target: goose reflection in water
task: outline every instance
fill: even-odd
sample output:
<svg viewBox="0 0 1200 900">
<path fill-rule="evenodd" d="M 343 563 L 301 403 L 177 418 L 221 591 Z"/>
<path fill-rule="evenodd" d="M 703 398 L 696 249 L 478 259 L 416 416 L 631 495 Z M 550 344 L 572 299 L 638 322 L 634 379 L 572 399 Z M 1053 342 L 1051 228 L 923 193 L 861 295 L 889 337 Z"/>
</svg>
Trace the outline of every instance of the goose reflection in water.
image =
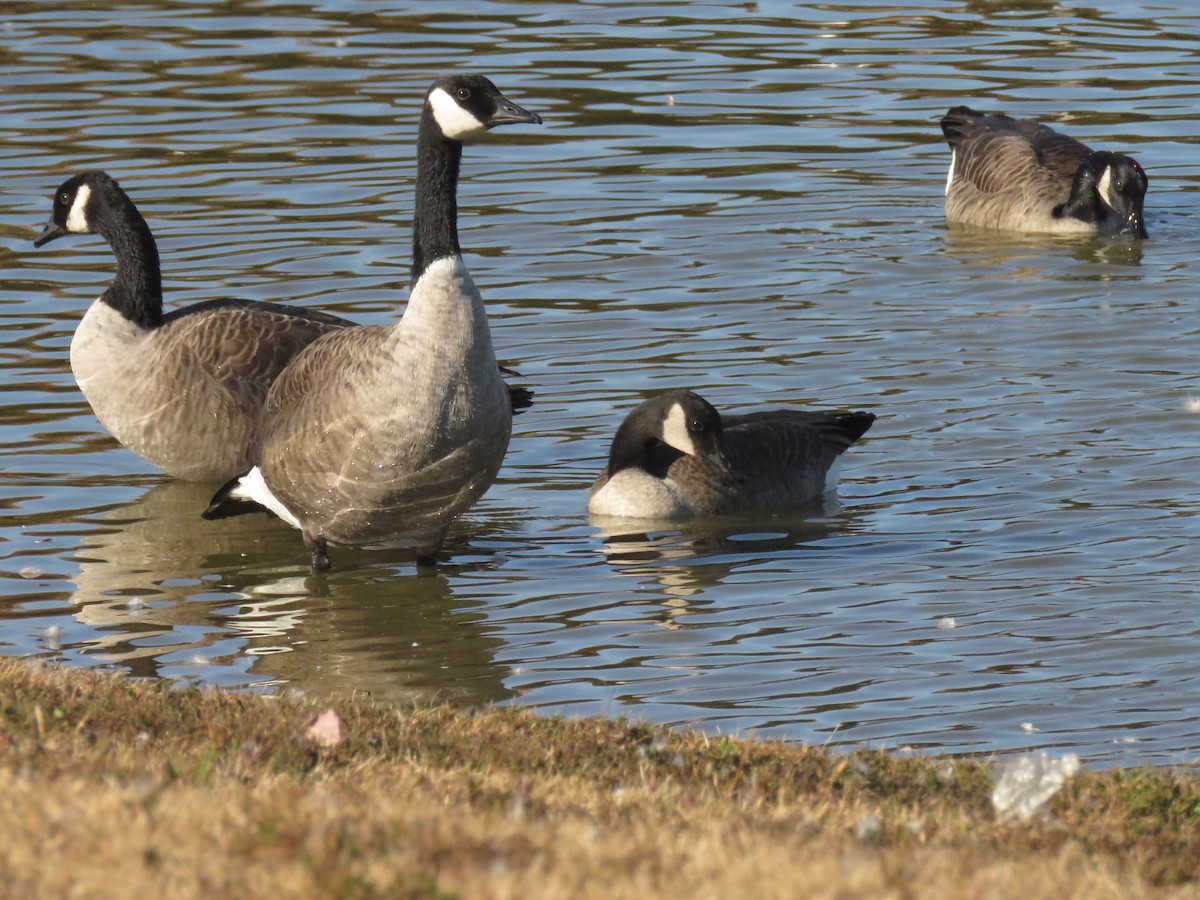
<svg viewBox="0 0 1200 900">
<path fill-rule="evenodd" d="M 504 681 L 508 669 L 494 661 L 504 642 L 485 633 L 476 601 L 458 599 L 447 577 L 397 578 L 368 551 L 361 553 L 373 566 L 356 569 L 352 565 L 333 579 L 297 573 L 298 566 L 279 567 L 274 564 L 295 541 L 289 527 L 253 516 L 208 523 L 198 517 L 212 487 L 171 480 L 155 486 L 131 503 L 96 516 L 76 555 L 75 620 L 95 628 L 89 653 L 143 677 L 183 677 L 203 666 L 203 681 L 234 685 L 288 685 L 316 695 L 367 689 L 376 697 L 409 702 L 490 702 L 512 696 Z"/>
<path fill-rule="evenodd" d="M 950 256 L 966 265 L 995 267 L 988 279 L 1044 282 L 1047 263 L 1071 257 L 1080 262 L 1103 266 L 1138 267 L 1143 263 L 1145 243 L 1137 239 L 1099 238 L 1094 235 L 1033 235 L 993 232 L 962 226 L 948 226 L 944 234 L 944 248 Z"/>
<path fill-rule="evenodd" d="M 661 607 L 661 624 L 665 627 L 678 627 L 678 617 L 703 603 L 705 595 L 724 583 L 740 569 L 789 554 L 794 554 L 833 536 L 854 530 L 854 512 L 846 509 L 836 497 L 830 495 L 796 508 L 744 515 L 696 518 L 684 521 L 636 519 L 590 515 L 590 520 L 603 542 L 602 549 L 608 562 L 622 574 L 657 588 L 661 595 L 652 602 Z"/>
</svg>

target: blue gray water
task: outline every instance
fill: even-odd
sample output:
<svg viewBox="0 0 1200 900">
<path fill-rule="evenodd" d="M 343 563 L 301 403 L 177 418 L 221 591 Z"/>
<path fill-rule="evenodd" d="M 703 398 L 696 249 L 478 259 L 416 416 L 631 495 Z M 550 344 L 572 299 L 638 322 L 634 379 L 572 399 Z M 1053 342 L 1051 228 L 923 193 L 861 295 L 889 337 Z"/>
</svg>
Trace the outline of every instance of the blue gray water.
<svg viewBox="0 0 1200 900">
<path fill-rule="evenodd" d="M 252 15 L 210 0 L 116 4 L 25 0 L 0 12 L 3 394 L 0 400 L 0 652 L 206 684 L 318 694 L 354 688 L 394 700 L 506 701 L 568 715 L 607 714 L 813 743 L 983 753 L 1038 747 L 1076 751 L 1095 765 L 1192 762 L 1200 749 L 1200 555 L 1200 427 L 1196 305 L 1200 116 L 1200 25 L 1189 3 L 970 2 L 684 4 L 457 2 L 449 15 L 433 4 L 355 0 L 256 4 Z M 59 181 L 82 168 L 106 168 L 128 188 L 158 236 L 171 306 L 227 294 L 317 306 L 370 323 L 392 321 L 404 300 L 416 116 L 424 89 L 439 73 L 480 70 L 547 124 L 495 133 L 466 151 L 460 220 L 467 261 L 488 302 L 498 352 L 537 392 L 537 404 L 519 419 L 501 480 L 454 531 L 439 575 L 419 578 L 403 555 L 342 550 L 328 579 L 311 578 L 297 534 L 263 518 L 204 523 L 196 517 L 212 489 L 169 482 L 103 433 L 72 381 L 66 353 L 76 321 L 112 275 L 113 259 L 97 237 L 31 248 Z M 839 502 L 800 514 L 700 523 L 639 535 L 608 535 L 586 517 L 586 494 L 623 412 L 652 392 L 684 385 L 731 410 L 786 404 L 875 410 L 880 420 L 847 456 Z M 1135 154 L 1149 172 L 1148 241 L 1005 237 L 946 231 L 940 205 L 948 156 L 935 120 L 958 102 L 1046 120 L 1089 142 Z"/>
</svg>

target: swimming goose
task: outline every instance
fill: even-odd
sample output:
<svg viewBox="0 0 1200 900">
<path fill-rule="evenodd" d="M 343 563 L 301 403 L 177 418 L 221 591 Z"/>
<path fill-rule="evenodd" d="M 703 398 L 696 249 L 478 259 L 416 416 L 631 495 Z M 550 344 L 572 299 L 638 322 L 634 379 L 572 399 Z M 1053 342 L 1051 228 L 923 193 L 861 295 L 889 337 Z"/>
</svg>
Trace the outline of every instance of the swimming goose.
<svg viewBox="0 0 1200 900">
<path fill-rule="evenodd" d="M 725 417 L 693 391 L 676 390 L 648 399 L 633 410 L 617 430 L 606 466 L 590 489 L 588 509 L 595 515 L 661 519 L 740 512 L 804 503 L 835 489 L 839 456 L 868 430 L 876 417 L 866 412 L 831 414 L 782 409 Z"/>
<path fill-rule="evenodd" d="M 329 568 L 327 543 L 355 545 L 386 542 L 412 543 L 420 563 L 432 564 L 452 520 L 481 496 L 496 478 L 511 433 L 511 408 L 496 362 L 483 301 L 463 261 L 458 237 L 456 192 L 463 140 L 501 124 L 542 122 L 540 117 L 510 102 L 486 77 L 457 75 L 435 81 L 426 96 L 419 126 L 410 295 L 406 310 L 396 324 L 344 329 L 314 342 L 284 370 L 271 388 L 258 432 L 255 467 L 217 492 L 204 516 L 213 519 L 264 508 L 301 530 L 314 570 Z"/>
<path fill-rule="evenodd" d="M 73 336 L 69 353 L 73 375 L 98 419 L 119 442 L 174 477 L 192 481 L 224 481 L 250 466 L 248 451 L 256 420 L 270 384 L 293 356 L 319 336 L 353 324 L 330 314 L 259 301 L 228 299 L 210 300 L 164 315 L 159 258 L 155 241 L 143 217 L 117 181 L 102 171 L 87 171 L 67 179 L 55 194 L 51 219 L 35 242 L 36 248 L 67 234 L 98 234 L 109 243 L 118 261 L 114 280 L 85 313 Z"/>
<path fill-rule="evenodd" d="M 948 222 L 1008 230 L 1035 232 L 1084 232 L 1127 233 L 1139 238 L 1148 237 L 1142 213 L 1148 178 L 1139 164 L 1129 156 L 1105 151 L 1093 151 L 1080 142 L 1033 121 L 981 113 L 964 106 L 952 107 L 941 120 L 941 128 L 953 153 L 946 185 L 945 215 Z"/>
</svg>

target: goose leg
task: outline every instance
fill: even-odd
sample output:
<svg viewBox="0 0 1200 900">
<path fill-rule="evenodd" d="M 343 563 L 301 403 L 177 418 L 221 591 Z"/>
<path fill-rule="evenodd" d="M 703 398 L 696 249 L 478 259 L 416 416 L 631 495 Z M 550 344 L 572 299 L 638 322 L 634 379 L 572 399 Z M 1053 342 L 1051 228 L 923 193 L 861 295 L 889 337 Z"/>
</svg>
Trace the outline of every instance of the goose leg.
<svg viewBox="0 0 1200 900">
<path fill-rule="evenodd" d="M 418 568 L 437 568 L 437 556 L 449 527 L 448 525 L 431 538 L 423 542 L 418 542 L 415 547 L 416 561 Z"/>
<path fill-rule="evenodd" d="M 306 546 L 311 554 L 311 566 L 314 571 L 322 572 L 331 569 L 331 564 L 328 556 L 326 539 L 322 537 L 311 537 L 306 534 L 304 537 Z"/>
</svg>

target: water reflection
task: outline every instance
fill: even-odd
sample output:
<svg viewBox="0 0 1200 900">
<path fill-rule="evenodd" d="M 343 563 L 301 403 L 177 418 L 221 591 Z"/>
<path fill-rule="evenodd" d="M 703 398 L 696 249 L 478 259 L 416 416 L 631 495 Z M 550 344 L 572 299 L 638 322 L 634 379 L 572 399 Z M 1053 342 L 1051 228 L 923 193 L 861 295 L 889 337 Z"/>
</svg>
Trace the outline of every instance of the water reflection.
<svg viewBox="0 0 1200 900">
<path fill-rule="evenodd" d="M 499 640 L 487 635 L 476 604 L 456 602 L 447 577 L 398 578 L 388 570 L 364 579 L 352 575 L 313 576 L 302 568 L 247 564 L 248 559 L 304 559 L 295 552 L 295 532 L 266 516 L 248 516 L 212 523 L 198 518 L 212 487 L 171 481 L 154 486 L 134 502 L 96 517 L 93 530 L 82 537 L 75 583 L 76 620 L 96 630 L 86 652 L 102 662 L 120 662 L 137 675 L 205 678 L 204 666 L 232 664 L 232 657 L 246 655 L 237 668 L 244 683 L 286 683 L 316 694 L 358 689 L 374 683 L 373 692 L 391 699 L 486 702 L 507 697 L 502 670 L 492 662 Z"/>
<path fill-rule="evenodd" d="M 1037 261 L 1041 264 L 1056 255 L 1069 254 L 1080 262 L 1109 267 L 1135 267 L 1141 265 L 1146 249 L 1145 241 L 1125 237 L 1065 236 L 1035 237 L 1017 234 L 1006 234 L 955 224 L 945 226 L 945 249 L 948 254 L 962 263 L 973 266 L 998 266 L 1021 261 Z M 1125 278 L 1133 273 L 1124 273 Z"/>
<path fill-rule="evenodd" d="M 695 608 L 741 569 L 754 566 L 768 558 L 801 558 L 806 546 L 814 546 L 833 535 L 854 530 L 853 513 L 845 511 L 836 497 L 828 496 L 820 502 L 793 509 L 685 520 L 652 520 L 590 515 L 591 524 L 597 531 L 607 563 L 621 576 L 637 581 L 641 603 L 658 603 L 662 606 L 661 625 L 675 627 L 678 616 Z"/>
<path fill-rule="evenodd" d="M 248 639 L 246 652 L 257 657 L 251 671 L 318 695 L 364 692 L 387 701 L 481 703 L 502 700 L 513 695 L 504 682 L 509 668 L 496 662 L 495 656 L 505 643 L 489 629 L 482 603 L 457 599 L 449 578 L 439 575 L 422 577 L 379 577 L 370 581 L 328 579 L 323 596 L 305 599 L 303 613 L 285 635 L 254 635 Z"/>
</svg>

